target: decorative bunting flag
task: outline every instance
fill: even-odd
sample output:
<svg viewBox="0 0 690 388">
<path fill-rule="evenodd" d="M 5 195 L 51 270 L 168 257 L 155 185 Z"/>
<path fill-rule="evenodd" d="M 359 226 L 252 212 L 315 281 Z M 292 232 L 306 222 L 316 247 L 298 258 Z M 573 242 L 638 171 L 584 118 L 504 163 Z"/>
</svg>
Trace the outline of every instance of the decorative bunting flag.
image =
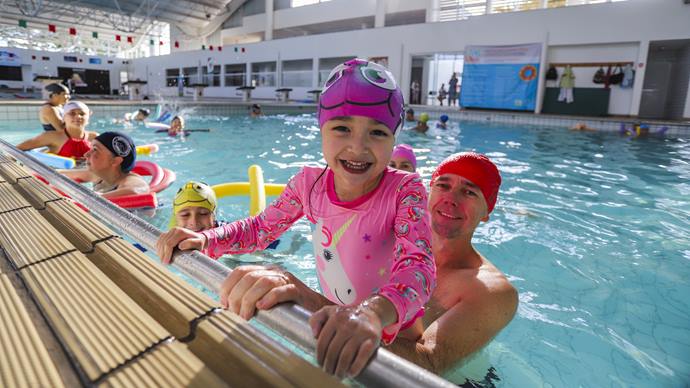
<svg viewBox="0 0 690 388">
<path fill-rule="evenodd" d="M 245 53 L 245 49 L 243 46 L 241 49 L 242 54 L 243 53 Z"/>
<path fill-rule="evenodd" d="M 153 39 L 150 39 L 150 45 L 154 45 L 155 44 Z"/>
<path fill-rule="evenodd" d="M 25 20 L 20 19 L 19 21 L 18 19 L 18 23 L 19 27 L 27 28 L 27 21 Z"/>
<path fill-rule="evenodd" d="M 234 52 L 238 52 L 238 47 L 234 47 Z"/>
<path fill-rule="evenodd" d="M 213 45 L 210 45 L 209 48 L 210 51 L 213 51 L 214 49 Z"/>
<path fill-rule="evenodd" d="M 48 31 L 54 33 L 56 32 L 56 26 L 52 24 L 49 24 L 48 27 Z"/>
<path fill-rule="evenodd" d="M 218 48 L 218 51 L 222 51 L 222 46 L 218 46 L 217 50 Z"/>
<path fill-rule="evenodd" d="M 131 44 L 133 43 L 133 38 L 131 36 L 127 36 L 127 42 Z"/>
<path fill-rule="evenodd" d="M 206 49 L 206 46 L 204 45 L 202 45 L 201 49 L 204 50 Z"/>
<path fill-rule="evenodd" d="M 179 48 L 179 42 L 177 41 L 174 42 L 174 47 L 177 48 Z"/>
<path fill-rule="evenodd" d="M 98 39 L 98 32 L 92 32 L 92 38 Z"/>
<path fill-rule="evenodd" d="M 119 35 L 115 35 L 115 40 L 117 41 L 121 41 L 121 36 Z"/>
<path fill-rule="evenodd" d="M 76 35 L 77 33 L 77 32 L 76 28 L 72 27 L 70 27 L 69 30 L 69 34 L 72 35 Z"/>
<path fill-rule="evenodd" d="M 159 41 L 159 45 L 163 46 L 162 45 L 164 44 L 163 41 Z"/>
</svg>

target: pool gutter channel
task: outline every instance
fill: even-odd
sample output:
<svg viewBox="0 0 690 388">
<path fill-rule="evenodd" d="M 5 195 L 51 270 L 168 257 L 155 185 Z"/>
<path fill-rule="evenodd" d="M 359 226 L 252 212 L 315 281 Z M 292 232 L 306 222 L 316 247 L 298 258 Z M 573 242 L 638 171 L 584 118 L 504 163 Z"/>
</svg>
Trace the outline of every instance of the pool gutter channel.
<svg viewBox="0 0 690 388">
<path fill-rule="evenodd" d="M 147 248 L 155 251 L 155 244 L 162 232 L 157 228 L 131 213 L 96 195 L 89 189 L 56 172 L 28 154 L 19 150 L 4 140 L 0 138 L 0 148 L 7 153 L 46 179 L 53 185 L 87 207 L 100 218 L 126 233 Z M 368 365 L 355 380 L 367 386 L 378 387 L 400 387 L 405 386 L 428 387 L 454 387 L 454 385 L 438 376 L 380 347 Z M 316 346 L 308 321 L 310 314 L 307 310 L 293 303 L 283 303 L 269 310 L 259 311 L 254 318 L 259 322 L 277 332 L 309 354 L 314 355 Z M 231 270 L 220 263 L 196 251 L 176 251 L 173 255 L 173 266 L 202 285 L 216 293 Z"/>
</svg>

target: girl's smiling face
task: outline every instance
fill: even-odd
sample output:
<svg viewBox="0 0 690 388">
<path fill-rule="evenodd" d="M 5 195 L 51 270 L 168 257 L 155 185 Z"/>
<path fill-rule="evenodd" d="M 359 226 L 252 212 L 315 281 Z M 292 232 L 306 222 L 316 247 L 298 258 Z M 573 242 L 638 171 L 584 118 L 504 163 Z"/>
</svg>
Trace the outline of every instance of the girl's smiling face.
<svg viewBox="0 0 690 388">
<path fill-rule="evenodd" d="M 207 208 L 196 206 L 188 206 L 178 211 L 175 215 L 177 226 L 192 230 L 198 232 L 210 229 L 214 227 L 215 219 L 215 214 Z"/>
<path fill-rule="evenodd" d="M 71 110 L 64 115 L 65 124 L 67 128 L 72 129 L 84 129 L 88 124 L 90 116 L 90 112 L 81 110 L 83 109 L 76 108 Z"/>
<path fill-rule="evenodd" d="M 335 117 L 324 123 L 321 129 L 322 139 L 322 149 L 324 158 L 333 172 L 335 179 L 336 192 L 342 200 L 352 200 L 371 191 L 376 187 L 383 172 L 386 168 L 390 160 L 395 140 L 393 132 L 385 125 L 368 117 L 360 116 L 348 116 L 344 117 Z"/>
</svg>

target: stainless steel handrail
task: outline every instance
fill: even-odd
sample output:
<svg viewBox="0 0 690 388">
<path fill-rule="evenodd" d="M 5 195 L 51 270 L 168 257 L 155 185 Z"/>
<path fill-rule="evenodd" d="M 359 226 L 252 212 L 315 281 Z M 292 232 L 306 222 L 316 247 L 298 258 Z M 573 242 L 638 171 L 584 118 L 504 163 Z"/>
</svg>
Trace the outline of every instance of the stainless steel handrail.
<svg viewBox="0 0 690 388">
<path fill-rule="evenodd" d="M 60 174 L 28 154 L 21 151 L 3 139 L 0 139 L 0 148 L 39 174 L 53 185 L 87 207 L 100 218 L 129 235 L 149 249 L 155 250 L 155 244 L 162 232 L 157 228 L 131 213 L 117 206 L 83 186 Z M 425 387 L 455 387 L 453 384 L 426 370 L 385 350 L 380 348 L 369 364 L 355 380 L 367 386 L 378 387 L 402 387 L 406 386 Z M 259 322 L 280 334 L 308 353 L 315 354 L 315 342 L 307 321 L 311 313 L 293 303 L 283 303 L 269 310 L 258 312 L 255 317 Z M 231 270 L 197 251 L 179 251 L 174 254 L 173 266 L 199 283 L 216 293 Z"/>
</svg>

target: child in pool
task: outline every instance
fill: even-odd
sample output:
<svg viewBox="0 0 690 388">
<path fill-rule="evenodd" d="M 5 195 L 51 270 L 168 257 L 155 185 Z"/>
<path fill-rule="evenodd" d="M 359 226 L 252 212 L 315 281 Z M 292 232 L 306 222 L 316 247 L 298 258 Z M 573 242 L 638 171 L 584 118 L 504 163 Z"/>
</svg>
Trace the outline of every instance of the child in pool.
<svg viewBox="0 0 690 388">
<path fill-rule="evenodd" d="M 404 171 L 412 172 L 416 172 L 416 165 L 417 163 L 415 154 L 411 146 L 404 144 L 399 144 L 394 148 L 389 165 L 392 168 Z"/>
<path fill-rule="evenodd" d="M 445 129 L 447 129 L 447 123 L 449 119 L 449 116 L 444 114 L 442 116 L 441 114 L 439 121 L 436 125 L 436 128 Z"/>
<path fill-rule="evenodd" d="M 310 323 L 318 342 L 317 360 L 331 373 L 357 375 L 366 364 L 380 342 L 391 343 L 402 328 L 409 326 L 419 317 L 435 286 L 435 266 L 431 253 L 431 235 L 427 211 L 427 194 L 419 176 L 391 169 L 388 165 L 395 140 L 403 122 L 403 97 L 391 73 L 385 67 L 360 59 L 353 59 L 338 66 L 330 73 L 320 100 L 318 118 L 322 136 L 322 150 L 328 167 L 305 167 L 289 181 L 283 194 L 258 216 L 233 222 L 201 233 L 176 228 L 162 235 L 157 244 L 158 255 L 164 263 L 170 262 L 173 249 L 206 249 L 213 254 L 250 252 L 264 248 L 304 215 L 314 225 L 313 242 L 318 277 L 325 296 L 336 305 L 323 307 L 311 317 Z M 232 284 L 232 274 L 220 290 L 221 304 L 249 320 L 259 302 L 245 307 L 230 301 L 243 289 Z"/>
<path fill-rule="evenodd" d="M 29 150 L 42 147 L 48 147 L 49 152 L 62 156 L 76 159 L 78 161 L 84 161 L 84 156 L 92 147 L 91 141 L 99 134 L 95 132 L 87 131 L 86 128 L 89 123 L 91 112 L 87 105 L 79 101 L 69 101 L 63 108 L 65 124 L 65 129 L 60 131 L 45 131 L 33 138 L 20 143 L 17 148 L 21 150 Z"/>
<path fill-rule="evenodd" d="M 215 212 L 217 207 L 217 200 L 214 190 L 208 185 L 202 182 L 190 181 L 178 190 L 175 196 L 173 203 L 173 217 L 170 223 L 170 227 L 179 227 L 191 230 L 195 232 L 199 232 L 213 228 L 218 226 L 215 216 Z"/>
<path fill-rule="evenodd" d="M 429 114 L 425 113 L 420 114 L 420 115 L 416 126 L 411 129 L 421 133 L 426 133 L 429 129 L 428 125 L 427 123 L 429 119 Z"/>
<path fill-rule="evenodd" d="M 184 127 L 185 125 L 183 117 L 179 116 L 175 116 L 171 121 L 169 129 L 167 130 L 168 136 L 172 137 L 180 135 L 185 136 L 187 135 L 186 131 L 184 131 Z"/>
</svg>

